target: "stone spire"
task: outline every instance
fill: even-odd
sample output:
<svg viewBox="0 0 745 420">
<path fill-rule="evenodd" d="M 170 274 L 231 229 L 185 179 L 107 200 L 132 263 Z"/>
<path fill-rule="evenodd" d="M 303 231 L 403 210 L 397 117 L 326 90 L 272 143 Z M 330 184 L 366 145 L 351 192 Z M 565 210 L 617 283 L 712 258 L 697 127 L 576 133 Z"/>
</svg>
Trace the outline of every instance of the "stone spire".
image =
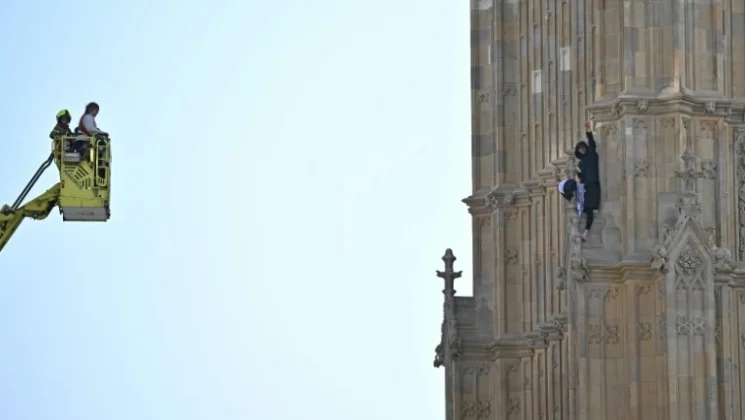
<svg viewBox="0 0 745 420">
<path fill-rule="evenodd" d="M 439 367 L 459 357 L 461 349 L 461 341 L 458 330 L 458 323 L 456 318 L 454 297 L 456 292 L 454 285 L 455 279 L 462 277 L 462 271 L 454 271 L 454 263 L 457 258 L 453 254 L 452 250 L 448 248 L 442 258 L 445 265 L 445 271 L 437 271 L 437 276 L 444 280 L 444 288 L 442 292 L 444 296 L 442 332 L 440 344 L 435 348 L 436 356 L 434 362 L 434 367 Z"/>
</svg>

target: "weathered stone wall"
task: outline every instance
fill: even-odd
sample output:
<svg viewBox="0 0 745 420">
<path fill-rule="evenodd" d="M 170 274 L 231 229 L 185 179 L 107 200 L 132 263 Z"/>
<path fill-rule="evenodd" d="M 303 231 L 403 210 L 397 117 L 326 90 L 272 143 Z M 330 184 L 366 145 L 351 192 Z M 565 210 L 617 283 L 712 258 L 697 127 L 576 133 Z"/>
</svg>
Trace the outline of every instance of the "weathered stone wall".
<svg viewBox="0 0 745 420">
<path fill-rule="evenodd" d="M 745 373 L 739 367 L 745 359 L 745 1 L 730 0 L 471 0 L 473 191 L 464 201 L 473 217 L 473 297 L 448 297 L 448 268 L 442 342 L 436 356 L 447 373 L 447 419 L 745 419 Z M 561 178 L 575 175 L 574 144 L 584 137 L 583 122 L 592 118 L 601 158 L 602 203 L 587 243 L 579 242 L 575 205 L 562 200 L 554 187 Z"/>
</svg>

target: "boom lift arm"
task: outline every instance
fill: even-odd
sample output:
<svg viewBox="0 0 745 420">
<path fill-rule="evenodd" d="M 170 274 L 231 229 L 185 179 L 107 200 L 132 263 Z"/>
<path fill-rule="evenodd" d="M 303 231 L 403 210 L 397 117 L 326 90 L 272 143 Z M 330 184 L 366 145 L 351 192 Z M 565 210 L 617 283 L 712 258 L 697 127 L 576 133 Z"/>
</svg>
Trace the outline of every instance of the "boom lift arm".
<svg viewBox="0 0 745 420">
<path fill-rule="evenodd" d="M 110 152 L 109 139 L 95 136 L 89 138 L 90 150 L 85 160 L 78 151 L 70 151 L 70 144 L 81 140 L 78 136 L 57 137 L 54 142 L 54 150 L 33 176 L 12 206 L 5 205 L 0 210 L 0 250 L 1 252 L 24 219 L 29 218 L 36 220 L 46 219 L 54 208 L 58 207 L 63 216 L 63 221 L 107 221 L 110 216 L 109 204 Z M 42 194 L 25 204 L 21 204 L 44 172 L 55 160 L 59 169 L 60 181 Z"/>
<path fill-rule="evenodd" d="M 25 218 L 31 218 L 37 220 L 43 220 L 48 216 L 57 204 L 62 186 L 61 181 L 33 200 L 22 206 L 14 210 L 9 206 L 4 206 L 0 212 L 0 252 L 1 252 L 15 231 Z"/>
</svg>

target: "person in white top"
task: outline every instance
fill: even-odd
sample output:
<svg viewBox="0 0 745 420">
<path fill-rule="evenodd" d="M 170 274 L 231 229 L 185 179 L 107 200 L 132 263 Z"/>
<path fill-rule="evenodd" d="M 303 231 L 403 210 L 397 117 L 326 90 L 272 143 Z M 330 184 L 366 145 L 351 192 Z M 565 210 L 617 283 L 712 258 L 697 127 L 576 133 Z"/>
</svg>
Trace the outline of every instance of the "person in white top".
<svg viewBox="0 0 745 420">
<path fill-rule="evenodd" d="M 99 104 L 92 102 L 86 105 L 84 114 L 81 117 L 76 132 L 84 134 L 90 136 L 94 134 L 98 134 L 107 136 L 109 134 L 98 128 L 96 123 L 95 118 L 98 114 L 100 110 Z"/>
</svg>

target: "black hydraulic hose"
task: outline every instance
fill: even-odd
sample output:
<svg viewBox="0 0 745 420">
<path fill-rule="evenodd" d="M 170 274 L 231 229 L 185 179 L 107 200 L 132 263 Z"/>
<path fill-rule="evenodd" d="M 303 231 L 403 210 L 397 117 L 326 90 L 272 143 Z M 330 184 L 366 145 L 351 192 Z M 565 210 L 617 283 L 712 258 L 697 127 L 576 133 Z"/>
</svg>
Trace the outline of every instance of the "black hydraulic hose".
<svg viewBox="0 0 745 420">
<path fill-rule="evenodd" d="M 13 204 L 11 208 L 13 210 L 17 210 L 21 205 L 23 201 L 34 186 L 35 184 L 47 168 L 50 166 L 54 159 L 54 153 L 51 153 L 47 160 L 41 165 L 24 189 L 16 200 Z"/>
</svg>

